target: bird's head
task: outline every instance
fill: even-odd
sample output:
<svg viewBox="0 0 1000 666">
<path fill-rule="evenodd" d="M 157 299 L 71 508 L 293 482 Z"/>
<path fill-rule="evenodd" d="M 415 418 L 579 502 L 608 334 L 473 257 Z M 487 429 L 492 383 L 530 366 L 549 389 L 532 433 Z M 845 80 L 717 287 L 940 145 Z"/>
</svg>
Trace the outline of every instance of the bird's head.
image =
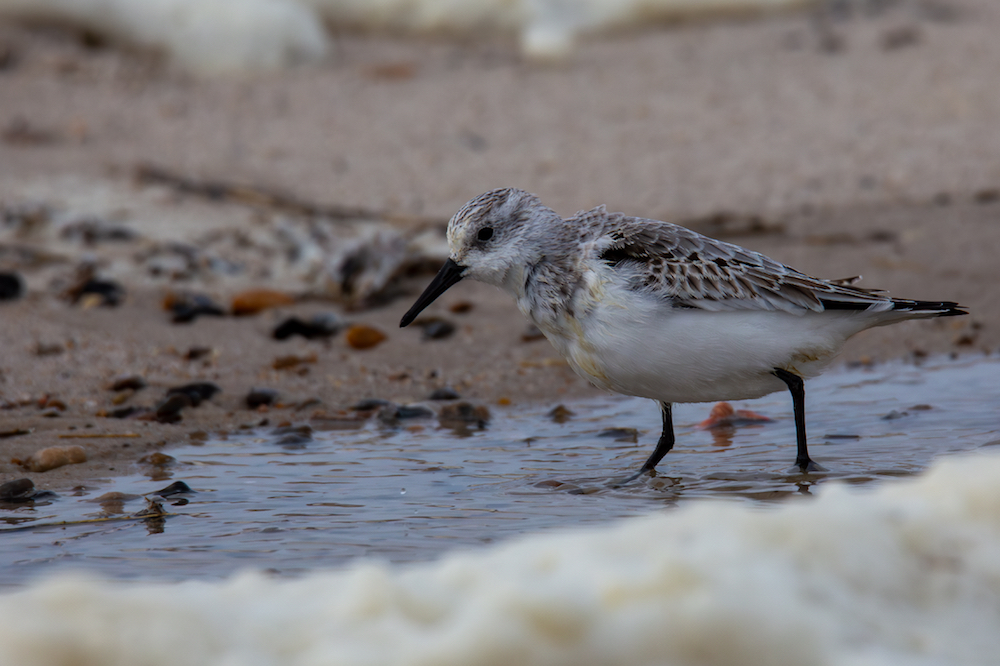
<svg viewBox="0 0 1000 666">
<path fill-rule="evenodd" d="M 530 265 L 544 255 L 543 235 L 537 232 L 553 220 L 561 220 L 556 213 L 543 205 L 535 195 L 512 187 L 488 191 L 466 203 L 449 221 L 447 232 L 449 248 L 449 259 L 401 321 L 401 326 L 406 326 L 425 308 L 452 285 L 465 278 L 469 278 L 497 286 L 503 286 L 512 268 Z"/>
</svg>

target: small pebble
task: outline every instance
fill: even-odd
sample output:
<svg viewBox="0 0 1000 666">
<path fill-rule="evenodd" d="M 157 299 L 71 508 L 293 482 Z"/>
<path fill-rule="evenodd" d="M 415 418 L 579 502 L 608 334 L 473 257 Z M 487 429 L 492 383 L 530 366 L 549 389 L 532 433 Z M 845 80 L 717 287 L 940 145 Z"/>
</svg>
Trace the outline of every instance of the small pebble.
<svg viewBox="0 0 1000 666">
<path fill-rule="evenodd" d="M 451 313 L 458 314 L 463 314 L 469 312 L 474 308 L 474 304 L 469 301 L 459 301 L 454 303 L 448 308 Z"/>
<path fill-rule="evenodd" d="M 425 407 L 420 406 L 400 405 L 389 403 L 381 408 L 378 412 L 377 417 L 380 422 L 386 425 L 398 425 L 400 421 L 424 418 L 430 418 L 434 416 L 434 412 Z"/>
<path fill-rule="evenodd" d="M 246 405 L 250 409 L 255 409 L 261 405 L 265 405 L 269 406 L 275 403 L 278 397 L 278 391 L 267 388 L 252 388 L 245 398 Z"/>
<path fill-rule="evenodd" d="M 443 339 L 450 337 L 456 329 L 455 325 L 445 319 L 436 317 L 430 318 L 421 318 L 413 323 L 417 325 L 421 328 L 424 340 Z"/>
<path fill-rule="evenodd" d="M 980 190 L 974 193 L 973 200 L 978 204 L 990 204 L 1000 200 L 1000 189 L 989 188 L 987 189 Z"/>
<path fill-rule="evenodd" d="M 67 405 L 62 400 L 56 399 L 50 399 L 45 402 L 45 408 L 55 409 L 59 411 L 64 411 L 67 409 Z"/>
<path fill-rule="evenodd" d="M 272 368 L 276 370 L 282 370 L 294 368 L 300 365 L 316 363 L 318 359 L 317 354 L 312 354 L 305 356 L 291 355 L 276 357 L 272 363 Z"/>
<path fill-rule="evenodd" d="M 33 481 L 27 478 L 22 478 L 0 484 L 0 501 L 10 501 L 25 500 L 34 494 L 35 487 Z"/>
<path fill-rule="evenodd" d="M 177 462 L 175 458 L 169 455 L 159 452 L 154 452 L 139 459 L 140 464 L 141 463 L 160 466 L 167 465 Z"/>
<path fill-rule="evenodd" d="M 75 286 L 68 291 L 73 303 L 85 306 L 98 305 L 109 307 L 115 307 L 121 304 L 125 297 L 126 291 L 120 284 L 109 280 L 89 279 Z"/>
<path fill-rule="evenodd" d="M 749 410 L 736 410 L 727 402 L 718 402 L 712 407 L 709 417 L 696 426 L 702 429 L 710 429 L 720 427 L 738 427 L 768 422 L 773 419 Z"/>
<path fill-rule="evenodd" d="M 210 382 L 195 382 L 184 385 L 167 389 L 167 395 L 183 394 L 189 398 L 191 406 L 198 407 L 202 401 L 211 399 L 215 394 L 221 392 L 221 388 L 215 384 Z"/>
<path fill-rule="evenodd" d="M 150 410 L 148 408 L 135 406 L 127 406 L 111 411 L 108 416 L 121 419 L 134 417 L 147 414 Z"/>
<path fill-rule="evenodd" d="M 39 473 L 67 465 L 86 462 L 87 458 L 85 450 L 79 445 L 73 446 L 53 446 L 34 452 L 27 460 L 18 463 L 32 472 Z"/>
<path fill-rule="evenodd" d="M 115 224 L 103 219 L 91 217 L 78 220 L 61 226 L 60 237 L 69 240 L 82 242 L 88 245 L 94 245 L 101 242 L 125 242 L 135 240 L 138 236 L 133 230 L 123 225 Z"/>
<path fill-rule="evenodd" d="M 560 404 L 554 408 L 548 413 L 548 417 L 552 419 L 556 423 L 563 424 L 576 414 L 563 405 Z"/>
<path fill-rule="evenodd" d="M 243 316 L 252 315 L 266 309 L 293 304 L 297 301 L 294 296 L 280 291 L 268 289 L 252 289 L 240 293 L 233 297 L 231 305 L 231 310 L 234 316 Z"/>
<path fill-rule="evenodd" d="M 353 325 L 347 330 L 346 337 L 347 343 L 354 349 L 362 350 L 375 347 L 386 339 L 386 335 L 377 329 L 366 325 Z"/>
<path fill-rule="evenodd" d="M 350 409 L 357 411 L 370 411 L 378 409 L 384 406 L 393 404 L 387 400 L 375 398 L 371 398 L 369 399 L 365 399 L 353 405 Z"/>
<path fill-rule="evenodd" d="M 116 378 L 109 388 L 114 391 L 121 391 L 129 389 L 134 390 L 139 390 L 147 386 L 147 382 L 141 375 L 135 374 L 129 375 L 122 375 Z"/>
<path fill-rule="evenodd" d="M 299 426 L 286 426 L 277 428 L 271 433 L 279 438 L 273 442 L 277 445 L 287 449 L 300 449 L 304 447 L 313 440 L 313 428 L 307 425 L 301 425 Z"/>
<path fill-rule="evenodd" d="M 433 391 L 427 399 L 436 401 L 441 400 L 455 400 L 460 398 L 460 396 L 454 389 L 447 387 L 442 387 Z"/>
<path fill-rule="evenodd" d="M 164 299 L 164 309 L 172 312 L 172 323 L 190 323 L 200 316 L 226 316 L 225 310 L 206 295 L 187 293 L 175 293 L 171 292 Z"/>
<path fill-rule="evenodd" d="M 160 490 L 151 493 L 162 497 L 166 497 L 178 494 L 195 492 L 184 481 L 177 481 Z"/>
<path fill-rule="evenodd" d="M 615 441 L 636 443 L 638 440 L 638 431 L 634 428 L 609 428 L 597 434 L 598 437 L 611 438 Z"/>
<path fill-rule="evenodd" d="M 886 414 L 882 418 L 881 416 L 882 420 L 895 420 L 909 415 L 906 411 L 900 412 L 896 410 L 893 410 Z"/>
<path fill-rule="evenodd" d="M 124 502 L 134 500 L 140 498 L 142 495 L 130 494 L 117 491 L 112 491 L 103 494 L 98 497 L 89 499 L 84 501 L 92 503 Z"/>
<path fill-rule="evenodd" d="M 417 405 L 399 405 L 394 414 L 396 418 L 403 419 L 428 418 L 434 416 L 433 411 L 425 407 Z"/>
<path fill-rule="evenodd" d="M 14 300 L 20 298 L 24 292 L 24 287 L 23 282 L 18 274 L 11 272 L 0 272 L 0 301 L 7 300 Z"/>
<path fill-rule="evenodd" d="M 287 319 L 277 326 L 272 333 L 273 339 L 284 340 L 297 334 L 306 339 L 328 338 L 339 332 L 343 326 L 342 321 L 335 315 L 331 313 L 322 313 L 313 316 L 306 321 L 294 316 Z"/>
<path fill-rule="evenodd" d="M 192 401 L 188 395 L 181 393 L 174 393 L 158 405 L 155 411 L 155 421 L 162 423 L 175 423 L 181 421 L 182 418 L 180 412 L 186 407 L 192 406 Z"/>
<path fill-rule="evenodd" d="M 468 402 L 460 402 L 458 403 L 443 405 L 439 413 L 439 421 L 443 427 L 453 427 L 459 424 L 467 425 L 470 424 L 475 424 L 480 428 L 484 428 L 491 418 L 491 415 L 488 408 L 483 405 L 474 405 Z"/>
<path fill-rule="evenodd" d="M 321 400 L 315 397 L 311 397 L 303 400 L 297 403 L 293 404 L 293 408 L 297 411 L 300 411 L 307 408 L 312 407 L 318 406 L 322 404 Z"/>
<path fill-rule="evenodd" d="M 57 355 L 62 354 L 65 350 L 64 346 L 58 343 L 44 343 L 40 341 L 36 343 L 34 350 L 35 355 L 40 357 Z"/>
<path fill-rule="evenodd" d="M 214 352 L 214 349 L 210 347 L 196 346 L 188 349 L 183 356 L 184 360 L 188 361 L 192 361 L 200 359 L 210 355 Z"/>
</svg>

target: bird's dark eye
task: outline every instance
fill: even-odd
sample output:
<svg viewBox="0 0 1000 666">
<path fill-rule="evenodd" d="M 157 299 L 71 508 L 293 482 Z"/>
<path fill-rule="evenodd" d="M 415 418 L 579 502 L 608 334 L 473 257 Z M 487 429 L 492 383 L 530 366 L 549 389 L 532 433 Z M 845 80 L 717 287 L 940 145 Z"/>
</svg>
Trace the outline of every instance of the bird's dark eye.
<svg viewBox="0 0 1000 666">
<path fill-rule="evenodd" d="M 489 227 L 484 227 L 478 231 L 477 238 L 479 241 L 484 242 L 489 240 L 493 237 L 494 233 L 493 228 Z"/>
</svg>

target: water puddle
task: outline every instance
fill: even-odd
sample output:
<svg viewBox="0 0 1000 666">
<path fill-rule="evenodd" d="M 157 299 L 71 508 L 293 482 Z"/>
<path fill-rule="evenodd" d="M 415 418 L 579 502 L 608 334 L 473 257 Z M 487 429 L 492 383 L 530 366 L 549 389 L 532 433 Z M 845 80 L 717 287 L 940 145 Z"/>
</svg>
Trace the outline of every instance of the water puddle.
<svg viewBox="0 0 1000 666">
<path fill-rule="evenodd" d="M 811 454 L 828 472 L 806 476 L 790 471 L 796 453 L 790 398 L 783 393 L 737 405 L 771 416 L 775 422 L 726 430 L 701 430 L 695 425 L 707 417 L 710 405 L 676 405 L 677 447 L 660 463 L 658 476 L 615 489 L 612 483 L 640 464 L 651 451 L 659 431 L 659 412 L 650 400 L 613 397 L 565 405 L 574 414 L 560 424 L 548 415 L 553 406 L 496 408 L 487 428 L 441 428 L 435 420 L 414 421 L 403 427 L 387 427 L 372 419 L 358 429 L 315 431 L 309 436 L 258 431 L 170 450 L 177 461 L 166 474 L 124 476 L 104 485 L 21 505 L 0 504 L 0 585 L 18 585 L 57 570 L 82 569 L 110 577 L 170 580 L 224 577 L 246 566 L 290 575 L 338 565 L 354 558 L 379 558 L 396 562 L 428 560 L 449 549 L 485 544 L 528 532 L 597 523 L 644 513 L 695 498 L 715 497 L 761 502 L 808 494 L 815 484 L 836 480 L 857 484 L 918 473 L 940 455 L 1000 445 L 1000 359 L 990 358 L 833 371 L 807 384 L 807 411 Z M 178 480 L 196 491 L 164 498 L 165 518 L 79 522 L 133 514 L 145 507 L 143 496 Z M 94 501 L 109 492 L 122 493 L 116 500 Z"/>
</svg>

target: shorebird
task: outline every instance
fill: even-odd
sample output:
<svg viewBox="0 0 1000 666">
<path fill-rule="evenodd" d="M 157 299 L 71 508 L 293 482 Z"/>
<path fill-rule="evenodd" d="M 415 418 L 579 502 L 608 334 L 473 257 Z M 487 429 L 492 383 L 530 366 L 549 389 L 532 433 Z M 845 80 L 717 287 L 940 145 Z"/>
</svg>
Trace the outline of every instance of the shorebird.
<svg viewBox="0 0 1000 666">
<path fill-rule="evenodd" d="M 497 286 L 514 298 L 520 311 L 537 326 L 577 373 L 601 389 L 656 400 L 662 413 L 662 431 L 652 455 L 623 484 L 651 471 L 674 446 L 672 403 L 753 399 L 787 388 L 792 396 L 797 445 L 796 466 L 803 473 L 822 470 L 808 455 L 803 380 L 820 374 L 852 335 L 866 329 L 914 319 L 968 314 L 955 302 L 896 299 L 880 291 L 853 286 L 857 278 L 828 280 L 812 277 L 759 253 L 699 234 L 676 224 L 610 213 L 602 206 L 563 219 L 534 195 L 512 187 L 489 191 L 469 201 L 448 221 L 449 258 L 400 322 L 402 328 L 456 282 L 466 278 Z"/>
</svg>

